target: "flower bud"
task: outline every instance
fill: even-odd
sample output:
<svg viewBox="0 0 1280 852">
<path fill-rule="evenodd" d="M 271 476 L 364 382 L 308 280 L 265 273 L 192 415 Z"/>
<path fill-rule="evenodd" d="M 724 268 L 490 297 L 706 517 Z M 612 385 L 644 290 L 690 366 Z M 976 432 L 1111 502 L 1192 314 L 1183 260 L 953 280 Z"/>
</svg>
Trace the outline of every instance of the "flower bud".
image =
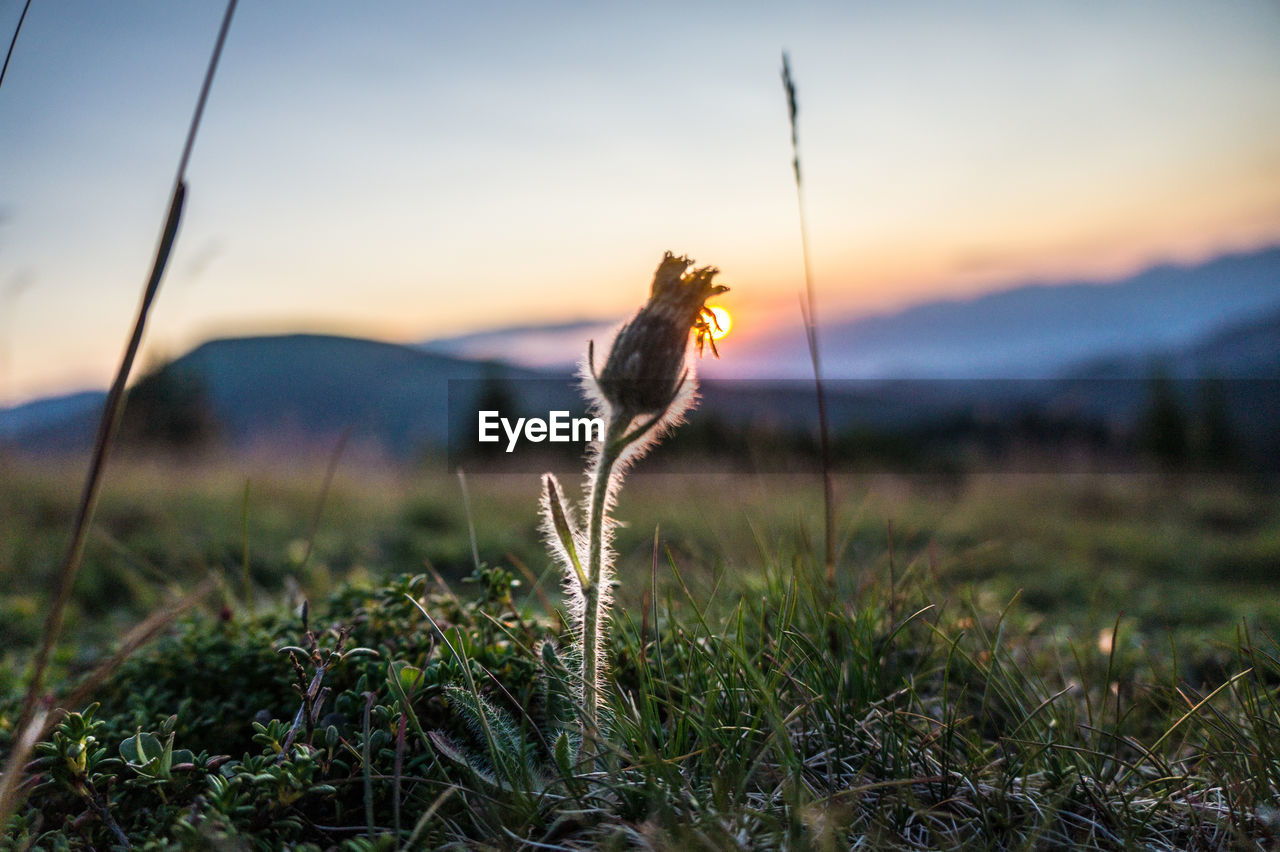
<svg viewBox="0 0 1280 852">
<path fill-rule="evenodd" d="M 686 359 L 691 330 L 705 327 L 705 300 L 729 288 L 711 282 L 719 270 L 709 266 L 688 271 L 693 262 L 688 257 L 676 257 L 667 251 L 656 272 L 648 301 L 618 333 L 603 368 L 596 377 L 598 389 L 616 416 L 627 419 L 646 414 L 662 414 L 681 391 L 681 383 L 686 374 Z"/>
</svg>

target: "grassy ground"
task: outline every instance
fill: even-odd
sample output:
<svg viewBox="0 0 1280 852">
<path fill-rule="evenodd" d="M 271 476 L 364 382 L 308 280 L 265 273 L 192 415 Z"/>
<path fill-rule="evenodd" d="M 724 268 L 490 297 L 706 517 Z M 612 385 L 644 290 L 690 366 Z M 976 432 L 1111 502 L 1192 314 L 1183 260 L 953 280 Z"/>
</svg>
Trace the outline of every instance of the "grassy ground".
<svg viewBox="0 0 1280 852">
<path fill-rule="evenodd" d="M 842 574 L 850 590 L 922 573 L 953 603 L 973 599 L 984 609 L 1000 609 L 1020 590 L 1020 608 L 1043 619 L 1043 629 L 1076 639 L 1094 637 L 1123 613 L 1125 625 L 1167 645 L 1166 633 L 1185 640 L 1230 639 L 1241 617 L 1272 625 L 1280 622 L 1275 590 L 1280 573 L 1280 496 L 1273 487 L 1228 480 L 1129 475 L 994 475 L 942 481 L 921 477 L 852 478 L 839 481 Z M 245 571 L 262 602 L 282 600 L 291 588 L 320 599 L 345 577 L 378 579 L 432 568 L 454 582 L 470 573 L 473 559 L 458 479 L 440 472 L 399 472 L 340 465 L 326 494 L 324 465 L 301 469 L 226 462 L 190 468 L 121 463 L 110 471 L 76 591 L 69 632 L 85 655 L 160 604 L 169 588 L 187 586 L 210 570 L 222 572 L 238 596 L 244 597 Z M 641 467 L 621 497 L 619 542 L 622 603 L 635 610 L 649 586 L 655 529 L 682 569 L 692 591 L 721 603 L 761 590 L 763 555 L 785 551 L 808 559 L 822 527 L 815 483 L 778 476 L 702 476 L 647 473 Z M 7 665 L 38 635 L 40 612 L 71 523 L 81 470 L 9 464 L 0 477 L 0 620 L 8 630 Z M 559 586 L 537 529 L 538 477 L 472 476 L 469 485 L 480 558 L 493 565 L 519 561 L 553 597 Z M 659 586 L 670 587 L 668 572 L 659 572 Z"/>
<path fill-rule="evenodd" d="M 211 569 L 224 573 L 223 591 L 176 633 L 134 657 L 99 693 L 101 728 L 72 715 L 47 742 L 34 803 L 11 828 L 13 836 L 98 846 L 165 836 L 173 843 L 380 847 L 450 844 L 834 848 L 1061 847 L 1272 848 L 1280 835 L 1280 741 L 1277 570 L 1280 566 L 1280 496 L 1259 484 L 1150 476 L 992 476 L 963 479 L 864 478 L 841 480 L 841 587 L 833 598 L 813 576 L 821 509 L 815 481 L 635 473 L 619 503 L 619 608 L 610 755 L 598 764 L 564 768 L 539 735 L 548 714 L 539 642 L 564 638 L 556 615 L 558 582 L 536 529 L 537 477 L 474 477 L 468 482 L 480 559 L 491 567 L 477 583 L 458 481 L 439 473 L 374 472 L 341 465 L 318 514 L 324 468 L 281 470 L 225 463 L 181 470 L 132 463 L 111 470 L 74 603 L 55 686 L 75 680 L 126 626 Z M 6 636 L 4 692 L 15 691 L 70 518 L 77 472 L 9 465 L 0 484 L 0 566 Z M 465 670 L 513 723 L 500 749 L 448 688 Z M 320 665 L 331 692 L 316 719 L 285 746 L 286 733 Z M 319 650 L 297 670 L 275 648 L 309 644 L 292 602 L 308 596 Z M 165 774 L 137 758 L 138 730 L 180 751 Z M 351 629 L 344 648 L 366 647 L 379 653 L 329 659 L 341 625 Z M 471 760 L 449 761 L 429 732 L 443 731 Z M 403 595 L 420 599 L 446 632 L 440 636 Z M 83 768 L 66 751 L 92 734 Z M 445 582 L 393 579 L 432 568 Z M 0 714 L 0 733 L 14 723 L 13 707 Z"/>
</svg>

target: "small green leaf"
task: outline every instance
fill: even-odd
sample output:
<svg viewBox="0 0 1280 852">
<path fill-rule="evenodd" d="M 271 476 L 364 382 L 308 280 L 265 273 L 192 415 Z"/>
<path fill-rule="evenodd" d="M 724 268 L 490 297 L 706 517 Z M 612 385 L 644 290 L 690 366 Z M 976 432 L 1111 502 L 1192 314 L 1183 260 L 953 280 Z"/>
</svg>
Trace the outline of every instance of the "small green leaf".
<svg viewBox="0 0 1280 852">
<path fill-rule="evenodd" d="M 406 679 L 412 684 L 417 682 L 416 678 L 421 675 L 421 670 L 414 667 L 403 661 L 393 661 L 388 668 L 388 684 L 398 700 L 401 710 L 406 716 L 410 725 L 419 736 L 427 736 L 420 723 L 412 706 L 406 685 Z M 413 670 L 419 674 L 406 677 L 406 670 Z"/>
<path fill-rule="evenodd" d="M 576 727 L 579 711 L 575 698 L 578 693 L 574 688 L 572 677 L 568 669 L 560 658 L 552 642 L 548 641 L 543 643 L 541 650 L 542 666 L 542 677 L 539 683 L 541 688 L 547 722 L 552 731 L 570 730 Z"/>
<path fill-rule="evenodd" d="M 545 502 L 551 523 L 551 527 L 560 543 L 576 575 L 582 590 L 587 590 L 590 584 L 577 552 L 575 536 L 555 478 L 551 473 L 544 476 L 545 494 Z"/>
<path fill-rule="evenodd" d="M 445 642 L 445 647 L 440 650 L 440 657 L 442 661 L 452 660 L 460 658 L 470 658 L 475 655 L 476 649 L 472 635 L 455 626 L 442 631 L 442 636 Z"/>
<path fill-rule="evenodd" d="M 173 735 L 171 734 L 168 743 L 163 745 L 153 733 L 140 731 L 133 736 L 123 741 L 119 748 L 120 754 L 130 768 L 142 775 L 153 778 L 167 778 L 171 767 Z"/>
<path fill-rule="evenodd" d="M 557 738 L 553 746 L 553 756 L 558 769 L 564 778 L 571 778 L 574 774 L 575 753 L 568 732 L 563 732 Z"/>
<path fill-rule="evenodd" d="M 428 734 L 430 741 L 439 753 L 457 764 L 470 769 L 471 764 L 467 756 L 459 746 L 443 733 L 431 730 Z"/>
<path fill-rule="evenodd" d="M 404 661 L 395 661 L 389 667 L 389 678 L 394 678 L 398 684 L 399 690 L 411 695 L 423 682 L 424 674 L 422 669 L 411 665 Z"/>
<path fill-rule="evenodd" d="M 447 758 L 451 761 L 467 770 L 480 780 L 494 787 L 503 786 L 494 775 L 479 766 L 477 760 L 445 734 L 438 731 L 431 731 L 428 735 L 429 740 L 437 753 Z"/>
</svg>

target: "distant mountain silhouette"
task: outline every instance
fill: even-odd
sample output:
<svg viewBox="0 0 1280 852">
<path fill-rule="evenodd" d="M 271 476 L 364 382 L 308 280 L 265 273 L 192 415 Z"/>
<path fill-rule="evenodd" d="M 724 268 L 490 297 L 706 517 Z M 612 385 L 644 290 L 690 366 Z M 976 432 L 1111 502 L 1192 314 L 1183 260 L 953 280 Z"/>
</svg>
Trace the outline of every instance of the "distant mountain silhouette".
<svg viewBox="0 0 1280 852">
<path fill-rule="evenodd" d="M 1280 246 L 1258 251 L 1224 256 L 1193 266 L 1160 265 L 1110 282 L 1028 284 L 966 300 L 936 301 L 889 314 L 823 322 L 819 330 L 825 374 L 833 379 L 894 378 L 1047 378 L 1087 359 L 1145 354 L 1154 350 L 1184 346 L 1217 329 L 1280 308 Z M 581 357 L 587 338 L 603 339 L 613 323 L 606 321 L 583 321 L 574 323 L 500 328 L 423 343 L 424 350 L 463 357 L 495 359 L 528 366 L 568 369 Z M 726 358 L 707 362 L 703 373 L 709 377 L 731 379 L 807 378 L 812 370 L 797 311 L 795 321 L 740 346 L 734 337 L 725 342 Z"/>
<path fill-rule="evenodd" d="M 283 336 L 222 339 L 208 342 L 173 362 L 174 372 L 200 382 L 225 442 L 238 449 L 262 448 L 302 453 L 327 451 L 349 429 L 351 442 L 402 458 L 445 443 L 449 427 L 450 381 L 461 382 L 454 390 L 469 397 L 495 385 L 521 383 L 544 377 L 534 371 L 425 353 L 402 345 L 337 336 L 300 334 Z M 21 449 L 44 451 L 87 450 L 101 410 L 102 394 L 79 394 L 31 403 L 0 412 L 0 438 Z M 531 382 L 542 389 L 546 382 Z"/>
<path fill-rule="evenodd" d="M 1156 368 L 1173 378 L 1184 380 L 1211 377 L 1235 379 L 1280 379 L 1280 310 L 1274 310 L 1263 315 L 1240 321 L 1199 338 L 1188 345 L 1153 349 L 1139 354 L 1086 360 L 1068 371 L 1069 376 L 1075 378 L 1137 378 L 1150 375 Z"/>
<path fill-rule="evenodd" d="M 587 339 L 595 339 L 598 344 L 608 337 L 615 326 L 622 322 L 618 320 L 582 320 L 550 324 L 509 326 L 430 340 L 418 344 L 414 347 L 434 354 L 468 359 L 497 360 L 522 366 L 566 372 L 572 370 L 585 352 Z"/>
<path fill-rule="evenodd" d="M 976 412 L 987 418 L 1024 415 L 1030 408 L 1113 424 L 1132 421 L 1157 368 L 1188 386 L 1204 377 L 1237 381 L 1231 400 L 1240 400 L 1242 424 L 1262 442 L 1280 433 L 1280 401 L 1270 402 L 1280 373 L 1280 247 L 1189 267 L 1157 267 L 1116 285 L 1029 286 L 964 302 L 943 302 L 824 328 L 833 421 L 838 428 L 863 425 L 889 429 Z M 473 416 L 478 396 L 506 399 L 520 414 L 582 408 L 568 369 L 541 371 L 423 350 L 437 349 L 497 354 L 518 352 L 529 339 L 549 347 L 565 336 L 578 354 L 586 337 L 602 340 L 609 323 L 585 321 L 467 335 L 417 347 L 344 337 L 305 334 L 214 340 L 173 362 L 177 372 L 201 383 L 201 398 L 211 406 L 219 438 L 236 448 L 268 447 L 297 452 L 325 452 L 349 429 L 352 441 L 400 459 L 445 444 L 452 417 Z M 765 342 L 761 354 L 736 353 L 720 362 L 706 361 L 704 403 L 695 417 L 715 417 L 730 423 L 812 430 L 814 411 L 807 355 L 790 368 L 784 347 Z M 88 392 L 37 401 L 0 411 L 0 443 L 28 451 L 64 452 L 89 448 L 104 395 Z M 764 376 L 794 379 L 751 382 L 717 381 L 741 373 L 717 369 L 732 362 L 773 359 Z M 460 395 L 450 412 L 450 379 Z"/>
<path fill-rule="evenodd" d="M 1153 350 L 1183 346 L 1219 328 L 1280 307 L 1280 246 L 1260 251 L 1226 256 L 1193 266 L 1158 265 L 1129 277 L 1105 283 L 1033 284 L 993 293 L 968 300 L 937 301 L 890 314 L 829 323 L 820 328 L 824 371 L 833 378 L 1044 378 L 1056 375 L 1076 362 L 1101 356 L 1139 355 Z M 724 372 L 801 377 L 811 370 L 803 342 L 797 333 L 778 333 L 754 344 L 752 353 L 741 353 L 738 365 L 722 364 Z"/>
<path fill-rule="evenodd" d="M 34 400 L 8 409 L 0 409 L 0 447 L 10 445 L 29 451 L 52 453 L 68 453 L 89 450 L 106 393 L 102 391 L 82 391 Z"/>
</svg>

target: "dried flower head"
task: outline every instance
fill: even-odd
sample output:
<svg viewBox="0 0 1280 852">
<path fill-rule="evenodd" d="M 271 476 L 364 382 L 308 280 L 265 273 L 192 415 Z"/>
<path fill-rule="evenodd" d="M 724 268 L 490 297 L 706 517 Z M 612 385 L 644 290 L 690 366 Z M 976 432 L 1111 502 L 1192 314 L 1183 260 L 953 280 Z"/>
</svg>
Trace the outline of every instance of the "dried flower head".
<svg viewBox="0 0 1280 852">
<path fill-rule="evenodd" d="M 691 331 L 697 331 L 699 353 L 709 328 L 706 300 L 729 289 L 712 281 L 718 270 L 711 266 L 689 269 L 693 262 L 688 257 L 677 257 L 667 252 L 656 271 L 648 301 L 618 333 L 603 368 L 595 378 L 599 391 L 616 416 L 629 419 L 640 415 L 660 413 L 668 409 L 679 394 L 686 375 L 686 362 Z"/>
</svg>

